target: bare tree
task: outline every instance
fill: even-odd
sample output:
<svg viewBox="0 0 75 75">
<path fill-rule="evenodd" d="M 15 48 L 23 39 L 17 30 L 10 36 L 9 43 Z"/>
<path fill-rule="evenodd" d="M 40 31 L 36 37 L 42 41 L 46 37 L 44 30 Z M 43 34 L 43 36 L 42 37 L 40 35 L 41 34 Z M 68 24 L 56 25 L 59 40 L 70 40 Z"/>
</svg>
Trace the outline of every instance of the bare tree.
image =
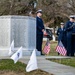
<svg viewBox="0 0 75 75">
<path fill-rule="evenodd" d="M 0 0 L 0 15 L 10 15 L 8 14 L 15 15 L 29 15 L 29 12 L 32 12 L 34 15 L 35 13 L 38 9 L 42 9 L 43 11 L 43 18 L 45 25 L 49 26 L 50 28 L 51 26 L 56 27 L 58 24 L 59 26 L 59 24 L 62 20 L 64 22 L 70 17 L 68 16 L 75 13 L 75 0 Z"/>
</svg>

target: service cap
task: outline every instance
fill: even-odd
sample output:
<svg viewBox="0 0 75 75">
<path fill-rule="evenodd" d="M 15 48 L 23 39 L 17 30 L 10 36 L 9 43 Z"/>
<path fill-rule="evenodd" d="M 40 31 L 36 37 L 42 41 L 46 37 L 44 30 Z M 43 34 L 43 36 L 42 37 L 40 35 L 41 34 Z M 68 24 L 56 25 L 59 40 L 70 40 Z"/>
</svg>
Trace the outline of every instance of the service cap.
<svg viewBox="0 0 75 75">
<path fill-rule="evenodd" d="M 41 9 L 36 12 L 37 13 L 42 13 L 42 10 Z"/>
<path fill-rule="evenodd" d="M 64 23 L 62 22 L 59 24 L 64 25 Z"/>
<path fill-rule="evenodd" d="M 70 18 L 75 19 L 75 15 L 70 15 Z"/>
</svg>

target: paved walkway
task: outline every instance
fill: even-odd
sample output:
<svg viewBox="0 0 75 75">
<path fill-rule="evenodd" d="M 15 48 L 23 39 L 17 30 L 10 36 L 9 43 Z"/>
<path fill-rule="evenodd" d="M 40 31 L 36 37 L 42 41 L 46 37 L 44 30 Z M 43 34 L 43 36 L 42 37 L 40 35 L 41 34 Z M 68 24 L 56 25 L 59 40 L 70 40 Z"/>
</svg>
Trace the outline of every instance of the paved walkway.
<svg viewBox="0 0 75 75">
<path fill-rule="evenodd" d="M 44 56 L 37 56 L 38 64 L 39 69 L 40 69 L 53 74 L 56 75 L 75 75 L 75 68 L 68 66 L 63 65 L 53 62 L 52 62 L 48 60 L 45 59 L 48 58 L 71 58 L 69 57 L 55 56 L 46 57 Z M 29 59 L 29 57 L 27 56 L 19 60 L 22 62 L 26 64 L 28 63 Z"/>
<path fill-rule="evenodd" d="M 46 60 L 46 58 L 51 58 L 49 59 L 53 58 L 57 58 L 55 59 L 62 58 L 71 58 L 69 57 L 56 56 L 47 56 L 49 57 L 45 56 L 37 56 L 38 64 L 39 69 L 40 69 L 53 74 L 56 75 L 75 75 L 75 68 L 68 66 L 67 66 L 53 62 L 49 61 L 50 60 Z M 26 64 L 28 63 L 30 57 L 28 56 L 26 56 L 22 58 L 21 57 L 20 61 Z M 0 57 L 0 59 L 9 59 L 9 57 L 4 58 L 6 57 Z"/>
</svg>

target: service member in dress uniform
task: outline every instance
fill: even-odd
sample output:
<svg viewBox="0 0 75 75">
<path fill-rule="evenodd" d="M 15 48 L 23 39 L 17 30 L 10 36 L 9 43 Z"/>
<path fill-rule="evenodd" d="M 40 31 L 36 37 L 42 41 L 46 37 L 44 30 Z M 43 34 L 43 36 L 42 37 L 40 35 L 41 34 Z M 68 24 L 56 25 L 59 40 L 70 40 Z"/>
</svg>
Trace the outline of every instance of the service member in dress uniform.
<svg viewBox="0 0 75 75">
<path fill-rule="evenodd" d="M 72 35 L 72 56 L 74 56 L 75 50 L 75 20 L 74 21 L 73 26 L 74 24 L 73 28 Z M 75 18 L 75 16 L 74 14 L 74 20 Z"/>
<path fill-rule="evenodd" d="M 62 23 L 64 22 L 60 23 L 60 28 L 58 28 L 57 33 L 58 39 L 58 43 L 61 41 L 63 44 L 63 35 L 64 27 L 64 23 Z"/>
<path fill-rule="evenodd" d="M 42 52 L 42 45 L 43 37 L 43 33 L 45 35 L 46 34 L 44 24 L 42 18 L 41 19 L 42 14 L 42 10 L 39 10 L 35 13 L 37 13 L 36 20 L 36 49 L 41 52 L 41 55 L 43 55 Z"/>
<path fill-rule="evenodd" d="M 67 42 L 67 56 L 73 56 L 73 52 L 72 54 L 73 51 L 72 46 L 72 33 L 74 25 L 73 26 L 74 21 L 74 17 L 75 16 L 71 15 L 69 21 L 66 23 L 65 28 L 66 34 L 67 38 L 66 36 Z"/>
<path fill-rule="evenodd" d="M 64 23 L 62 22 L 61 21 L 60 26 L 57 31 L 57 33 L 56 33 L 58 37 L 58 43 L 61 41 L 64 46 Z M 58 54 L 59 56 L 59 53 Z"/>
</svg>

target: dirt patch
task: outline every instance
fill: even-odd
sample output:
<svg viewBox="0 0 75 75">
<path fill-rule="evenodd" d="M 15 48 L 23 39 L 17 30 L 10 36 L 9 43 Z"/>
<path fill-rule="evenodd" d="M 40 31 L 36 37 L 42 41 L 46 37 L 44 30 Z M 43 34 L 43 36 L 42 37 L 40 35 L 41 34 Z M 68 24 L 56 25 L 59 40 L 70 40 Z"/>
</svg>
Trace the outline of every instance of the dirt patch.
<svg viewBox="0 0 75 75">
<path fill-rule="evenodd" d="M 0 71 L 0 75 L 25 75 L 22 73 L 18 73 L 11 71 Z"/>
<path fill-rule="evenodd" d="M 21 72 L 9 71 L 0 71 L 0 75 L 52 75 L 54 74 L 50 74 L 41 70 L 37 70 L 39 71 L 33 71 L 29 73 L 25 72 Z"/>
</svg>

